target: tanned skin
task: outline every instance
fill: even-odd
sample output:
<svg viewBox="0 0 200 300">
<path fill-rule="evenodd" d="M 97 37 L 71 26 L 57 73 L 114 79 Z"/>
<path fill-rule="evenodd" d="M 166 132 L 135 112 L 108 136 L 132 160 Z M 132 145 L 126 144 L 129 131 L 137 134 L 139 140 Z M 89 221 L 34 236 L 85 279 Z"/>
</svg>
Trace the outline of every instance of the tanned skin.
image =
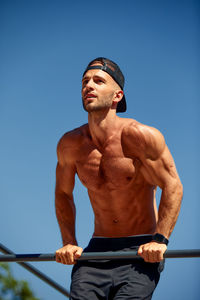
<svg viewBox="0 0 200 300">
<path fill-rule="evenodd" d="M 88 123 L 72 131 L 66 133 L 59 142 L 57 147 L 58 161 L 56 173 L 56 183 L 55 198 L 56 212 L 63 240 L 63 247 L 56 251 L 56 261 L 65 264 L 74 264 L 81 255 L 83 249 L 77 245 L 75 233 L 75 219 L 76 211 L 73 196 L 73 191 L 75 183 L 75 175 L 77 174 L 82 183 L 87 189 L 95 217 L 94 236 L 101 237 L 124 237 L 136 235 L 160 233 L 169 239 L 175 225 L 181 205 L 183 190 L 172 156 L 169 151 L 162 134 L 156 129 L 142 124 L 132 119 L 121 118 L 116 115 L 117 103 L 123 98 L 123 92 L 110 75 L 101 70 L 94 69 L 86 72 L 82 82 L 82 96 L 84 109 L 88 112 Z M 167 248 L 166 244 L 152 242 L 139 246 L 138 254 L 147 262 L 159 262 L 163 259 L 163 255 Z M 157 187 L 160 187 L 162 191 L 159 210 L 157 210 L 155 196 Z"/>
</svg>

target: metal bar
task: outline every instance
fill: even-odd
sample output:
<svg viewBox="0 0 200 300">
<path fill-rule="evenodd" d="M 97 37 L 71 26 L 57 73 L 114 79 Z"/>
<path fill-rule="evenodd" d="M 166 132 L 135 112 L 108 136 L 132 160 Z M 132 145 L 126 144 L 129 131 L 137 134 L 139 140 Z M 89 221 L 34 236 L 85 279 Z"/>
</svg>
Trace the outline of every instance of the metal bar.
<svg viewBox="0 0 200 300">
<path fill-rule="evenodd" d="M 35 275 L 36 276 L 51 286 L 64 295 L 69 298 L 70 297 L 70 293 L 64 288 L 49 277 L 31 265 L 29 264 L 24 262 L 25 260 L 22 260 L 22 259 L 18 261 L 15 261 L 24 268 Z M 12 256 L 16 256 L 13 252 L 2 244 L 0 242 L 0 251 L 6 254 L 7 255 L 0 255 L 0 257 L 2 257 L 2 259 L 0 259 L 0 261 L 8 262 L 9 260 L 4 259 L 4 258 Z M 49 259 L 47 260 L 39 260 L 42 261 L 50 261 Z M 52 259 L 53 261 L 55 260 L 55 256 L 54 254 L 54 259 Z M 27 258 L 26 262 L 27 261 L 29 260 Z M 30 260 L 29 261 L 33 261 L 35 260 Z M 26 254 L 25 256 L 27 256 Z M 39 261 L 38 259 L 37 261 Z"/>
<path fill-rule="evenodd" d="M 40 262 L 51 261 L 55 261 L 55 254 L 10 254 L 8 255 L 0 255 L 0 262 Z"/>
<path fill-rule="evenodd" d="M 111 260 L 120 259 L 141 259 L 141 258 L 137 253 L 137 251 L 119 251 L 113 252 L 109 251 L 111 252 L 91 252 L 85 253 L 83 252 L 81 256 L 78 260 L 80 261 L 93 260 L 98 260 L 107 259 Z M 30 261 L 34 262 L 43 261 L 55 261 L 55 254 L 14 254 L 10 255 L 0 255 L 0 261 L 9 262 L 19 262 Z M 165 258 L 189 258 L 200 257 L 200 249 L 190 249 L 186 250 L 167 250 L 165 254 L 164 255 Z"/>
<path fill-rule="evenodd" d="M 83 253 L 79 260 L 83 260 L 102 259 L 141 259 L 141 258 L 137 253 L 137 251 L 118 251 L 114 252 L 110 252 L 104 253 L 99 252 Z M 192 250 L 167 250 L 164 255 L 165 258 L 188 258 L 200 257 L 200 249 L 194 249 Z"/>
</svg>

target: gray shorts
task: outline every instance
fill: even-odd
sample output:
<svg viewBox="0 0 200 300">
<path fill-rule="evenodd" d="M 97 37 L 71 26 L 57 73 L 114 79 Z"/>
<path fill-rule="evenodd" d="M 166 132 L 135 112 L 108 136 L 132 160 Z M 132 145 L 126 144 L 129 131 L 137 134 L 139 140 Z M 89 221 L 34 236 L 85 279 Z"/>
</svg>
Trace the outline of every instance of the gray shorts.
<svg viewBox="0 0 200 300">
<path fill-rule="evenodd" d="M 125 259 L 121 260 L 100 260 L 80 261 L 73 267 L 72 274 L 72 278 L 70 294 L 70 299 L 73 300 L 126 300 L 131 299 L 144 300 L 150 300 L 160 278 L 160 274 L 164 267 L 164 260 L 160 263 L 147 263 L 140 259 Z M 152 241 L 152 235 L 142 235 L 138 236 L 135 236 L 119 238 L 109 238 L 95 237 L 91 239 L 88 246 L 84 250 L 84 252 L 95 252 L 118 251 L 124 251 L 137 250 L 141 245 Z"/>
</svg>

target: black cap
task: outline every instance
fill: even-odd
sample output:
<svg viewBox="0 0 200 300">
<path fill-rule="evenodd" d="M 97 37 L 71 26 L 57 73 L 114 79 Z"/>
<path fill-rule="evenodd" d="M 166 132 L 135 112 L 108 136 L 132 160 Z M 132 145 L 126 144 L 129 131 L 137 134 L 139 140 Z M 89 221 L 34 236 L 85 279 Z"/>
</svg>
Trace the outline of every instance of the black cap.
<svg viewBox="0 0 200 300">
<path fill-rule="evenodd" d="M 123 91 L 125 81 L 124 76 L 120 69 L 118 65 L 112 61 L 106 58 L 102 57 L 98 57 L 90 62 L 87 67 L 83 74 L 83 77 L 87 71 L 93 69 L 99 69 L 108 73 L 115 81 L 120 87 Z M 118 103 L 116 112 L 125 112 L 126 110 L 126 100 L 124 95 L 123 98 Z M 101 63 L 101 65 L 97 65 L 93 66 L 92 65 L 97 62 Z"/>
</svg>

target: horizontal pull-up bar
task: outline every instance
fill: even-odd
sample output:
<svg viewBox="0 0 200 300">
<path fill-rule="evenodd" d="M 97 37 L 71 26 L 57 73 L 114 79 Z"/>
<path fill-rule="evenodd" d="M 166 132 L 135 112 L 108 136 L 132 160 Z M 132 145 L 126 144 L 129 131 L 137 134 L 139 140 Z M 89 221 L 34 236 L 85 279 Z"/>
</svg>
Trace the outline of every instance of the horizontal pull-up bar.
<svg viewBox="0 0 200 300">
<path fill-rule="evenodd" d="M 18 264 L 39 278 L 64 295 L 69 298 L 70 294 L 69 291 L 68 291 L 59 284 L 53 280 L 45 274 L 30 264 L 23 261 L 26 261 L 24 260 L 17 261 L 15 260 Z M 14 257 L 18 256 L 13 253 L 15 252 L 13 252 L 2 244 L 0 242 L 0 251 L 6 254 L 7 255 L 0 255 L 3 259 L 0 259 L 0 261 L 4 262 L 8 262 L 10 261 L 3 258 L 13 256 L 11 257 L 16 256 Z M 34 260 L 30 260 L 28 261 L 33 261 Z M 28 260 L 28 259 L 26 260 L 27 262 Z"/>
<path fill-rule="evenodd" d="M 93 260 L 102 260 L 109 259 L 107 260 L 124 259 L 141 259 L 141 258 L 137 253 L 137 251 L 118 251 L 114 252 L 89 252 L 85 253 L 83 252 L 81 256 L 78 260 L 80 261 Z M 13 254 L 9 255 L 0 255 L 0 261 L 9 262 L 15 262 L 36 261 L 34 262 L 41 261 L 55 261 L 55 254 Z M 187 249 L 189 250 L 167 250 L 164 255 L 165 258 L 189 258 L 200 257 L 200 249 L 195 249 L 191 250 Z"/>
</svg>

